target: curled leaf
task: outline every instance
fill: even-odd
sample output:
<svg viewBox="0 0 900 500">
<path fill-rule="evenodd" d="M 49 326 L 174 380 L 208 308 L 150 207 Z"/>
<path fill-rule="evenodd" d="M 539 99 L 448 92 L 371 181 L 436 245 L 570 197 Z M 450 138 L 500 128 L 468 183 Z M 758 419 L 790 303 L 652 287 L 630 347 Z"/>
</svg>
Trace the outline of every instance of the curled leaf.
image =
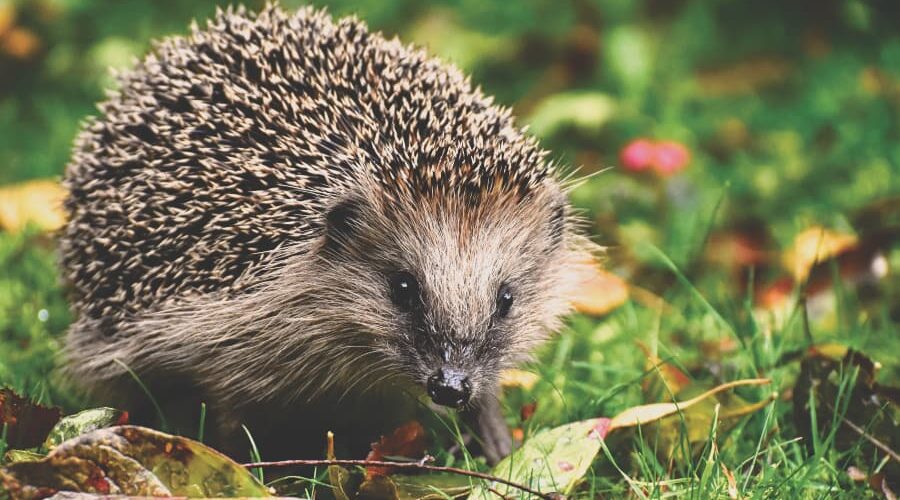
<svg viewBox="0 0 900 500">
<path fill-rule="evenodd" d="M 628 409 L 613 417 L 610 423 L 610 430 L 650 423 L 684 410 L 720 392 L 739 386 L 768 384 L 770 379 L 744 379 L 723 384 L 707 391 L 698 396 L 682 402 L 658 403 L 638 406 Z"/>
<path fill-rule="evenodd" d="M 269 491 L 245 469 L 228 458 L 196 441 L 134 426 L 117 426 L 93 431 L 59 444 L 47 457 L 40 460 L 15 463 L 0 470 L 0 480 L 14 498 L 42 498 L 59 491 L 90 493 L 153 496 L 219 497 L 230 496 L 269 496 Z"/>
<path fill-rule="evenodd" d="M 796 236 L 792 247 L 784 254 L 784 265 L 793 275 L 796 282 L 801 282 L 805 280 L 816 263 L 824 261 L 856 246 L 858 242 L 857 236 L 845 234 L 819 227 L 812 227 L 802 232 Z"/>
<path fill-rule="evenodd" d="M 418 421 L 410 421 L 394 430 L 390 436 L 382 436 L 378 442 L 372 444 L 371 450 L 367 456 L 366 460 L 377 461 L 384 460 L 388 457 L 399 457 L 419 458 L 424 454 L 426 434 L 424 429 Z M 367 478 L 371 479 L 375 476 L 389 474 L 393 471 L 389 468 L 372 466 L 367 468 Z"/>
<path fill-rule="evenodd" d="M 114 408 L 103 407 L 90 409 L 64 417 L 55 425 L 42 445 L 42 450 L 51 451 L 62 442 L 97 429 L 118 425 L 125 425 L 128 421 L 128 413 Z"/>
</svg>

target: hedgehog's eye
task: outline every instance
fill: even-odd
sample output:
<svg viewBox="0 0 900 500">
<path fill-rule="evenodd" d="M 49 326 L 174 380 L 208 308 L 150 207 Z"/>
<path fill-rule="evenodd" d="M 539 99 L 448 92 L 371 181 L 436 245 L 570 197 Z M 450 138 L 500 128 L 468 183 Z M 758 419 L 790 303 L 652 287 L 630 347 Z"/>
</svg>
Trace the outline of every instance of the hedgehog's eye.
<svg viewBox="0 0 900 500">
<path fill-rule="evenodd" d="M 389 283 L 392 302 L 402 311 L 407 312 L 413 309 L 419 300 L 420 294 L 418 283 L 413 275 L 408 272 L 402 271 L 391 274 L 389 278 Z"/>
<path fill-rule="evenodd" d="M 507 316 L 513 304 L 514 299 L 512 291 L 508 285 L 504 284 L 500 288 L 497 295 L 496 314 L 498 318 L 503 318 Z"/>
</svg>

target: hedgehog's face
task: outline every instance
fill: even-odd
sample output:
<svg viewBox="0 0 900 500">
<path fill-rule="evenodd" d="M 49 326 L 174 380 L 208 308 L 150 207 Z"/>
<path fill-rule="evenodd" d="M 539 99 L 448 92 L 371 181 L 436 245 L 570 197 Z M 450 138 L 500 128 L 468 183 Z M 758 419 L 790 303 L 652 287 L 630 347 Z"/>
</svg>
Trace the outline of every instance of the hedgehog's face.
<svg viewBox="0 0 900 500">
<path fill-rule="evenodd" d="M 336 278 L 349 299 L 346 314 L 371 340 L 371 345 L 394 370 L 424 388 L 435 403 L 459 408 L 494 390 L 501 370 L 527 357 L 532 348 L 557 326 L 559 316 L 567 310 L 565 268 L 572 252 L 566 247 L 565 200 L 554 184 L 523 200 L 511 197 L 473 203 L 455 199 L 425 199 L 407 203 L 374 205 L 358 198 L 332 207 L 322 249 L 332 272 L 345 277 Z"/>
</svg>

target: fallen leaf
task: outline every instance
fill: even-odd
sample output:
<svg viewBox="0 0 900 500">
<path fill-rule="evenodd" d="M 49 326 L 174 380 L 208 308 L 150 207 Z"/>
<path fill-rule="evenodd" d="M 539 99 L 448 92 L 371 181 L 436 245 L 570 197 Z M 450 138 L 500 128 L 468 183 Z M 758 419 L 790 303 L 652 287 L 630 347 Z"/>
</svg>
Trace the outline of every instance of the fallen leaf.
<svg viewBox="0 0 900 500">
<path fill-rule="evenodd" d="M 29 58 L 35 54 L 40 48 L 40 40 L 35 33 L 26 28 L 20 27 L 14 27 L 5 33 L 0 40 L 0 46 L 5 53 L 15 58 L 24 60 Z"/>
<path fill-rule="evenodd" d="M 655 449 L 660 460 L 665 463 L 688 460 L 702 451 L 709 439 L 710 430 L 715 425 L 717 432 L 724 432 L 735 426 L 739 418 L 760 410 L 770 404 L 777 394 L 773 394 L 769 397 L 754 403 L 750 403 L 736 395 L 724 392 L 703 399 L 677 413 L 671 414 L 652 422 L 641 424 L 641 436 L 648 445 Z M 691 446 L 682 447 L 685 442 Z"/>
<path fill-rule="evenodd" d="M 508 388 L 519 387 L 530 391 L 540 379 L 539 375 L 535 373 L 519 369 L 508 369 L 502 371 L 500 381 L 502 388 Z"/>
<path fill-rule="evenodd" d="M 534 414 L 537 408 L 537 402 L 532 402 L 522 406 L 520 410 L 520 418 L 522 422 L 526 421 L 531 418 Z"/>
<path fill-rule="evenodd" d="M 394 500 L 399 499 L 399 493 L 398 488 L 391 478 L 385 475 L 375 475 L 364 480 L 360 485 L 355 498 L 359 500 Z"/>
<path fill-rule="evenodd" d="M 823 343 L 810 346 L 807 350 L 807 356 L 818 356 L 827 358 L 833 361 L 840 361 L 847 355 L 849 348 L 845 345 L 837 343 Z"/>
<path fill-rule="evenodd" d="M 831 433 L 833 422 L 840 422 L 833 439 L 834 447 L 840 451 L 860 448 L 859 456 L 867 460 L 869 466 L 873 466 L 886 455 L 892 458 L 885 466 L 889 477 L 900 477 L 900 435 L 896 431 L 900 421 L 900 412 L 897 401 L 898 388 L 881 386 L 876 380 L 879 364 L 861 352 L 836 344 L 824 344 L 809 348 L 800 365 L 800 373 L 794 386 L 793 401 L 794 422 L 808 447 L 812 451 L 818 442 Z M 812 414 L 817 425 L 813 427 Z"/>
<path fill-rule="evenodd" d="M 0 36 L 3 36 L 14 24 L 16 15 L 15 8 L 15 4 L 12 2 L 2 2 L 0 5 Z"/>
<path fill-rule="evenodd" d="M 51 231 L 60 228 L 65 223 L 65 218 L 62 208 L 66 192 L 62 186 L 57 182 L 49 180 L 35 180 L 0 188 L 0 227 L 8 231 L 19 231 L 30 222 L 44 230 Z"/>
<path fill-rule="evenodd" d="M 612 418 L 600 418 L 576 422 L 549 429 L 542 430 L 523 443 L 523 445 L 494 467 L 490 474 L 544 493 L 556 492 L 563 495 L 570 493 L 591 466 L 608 434 L 620 429 L 656 423 L 660 424 L 657 429 L 676 429 L 680 419 L 705 418 L 704 438 L 708 430 L 714 411 L 689 411 L 693 407 L 706 403 L 714 405 L 721 404 L 714 396 L 734 387 L 769 384 L 769 379 L 746 379 L 723 384 L 687 401 L 646 405 L 629 409 Z M 722 406 L 719 415 L 720 420 L 734 419 L 758 410 L 768 404 L 772 398 L 756 403 L 748 404 L 736 396 L 730 396 Z M 523 496 L 523 491 L 501 483 L 493 482 L 489 484 L 480 483 L 470 494 L 469 499 L 487 498 L 497 494 L 507 497 Z"/>
<path fill-rule="evenodd" d="M 581 278 L 580 285 L 577 294 L 573 299 L 574 306 L 577 311 L 586 314 L 600 316 L 607 314 L 622 305 L 628 300 L 629 292 L 626 282 L 621 278 L 594 265 L 586 268 L 587 270 Z"/>
<path fill-rule="evenodd" d="M 792 275 L 796 283 L 802 282 L 806 279 L 814 265 L 829 259 L 857 245 L 858 241 L 857 236 L 838 232 L 819 227 L 813 227 L 799 233 L 795 238 L 792 247 L 785 252 L 783 259 L 784 266 Z"/>
<path fill-rule="evenodd" d="M 58 491 L 89 493 L 154 496 L 220 497 L 231 496 L 269 496 L 269 490 L 257 481 L 249 471 L 220 453 L 192 440 L 134 426 L 120 426 L 96 430 L 60 444 L 43 460 L 16 463 L 0 469 L 0 480 L 14 498 L 42 498 Z"/>
<path fill-rule="evenodd" d="M 527 486 L 538 491 L 568 493 L 584 475 L 601 449 L 602 441 L 609 431 L 609 419 L 600 418 L 576 422 L 538 432 L 510 455 L 495 466 L 490 474 Z M 524 492 L 501 483 L 494 482 L 490 484 L 479 484 L 470 495 L 469 499 L 481 499 L 490 497 L 495 492 L 506 497 L 516 497 Z"/>
<path fill-rule="evenodd" d="M 6 440 L 8 448 L 16 449 L 37 448 L 44 440 L 55 424 L 60 420 L 62 412 L 59 408 L 50 408 L 34 403 L 29 400 L 18 395 L 10 389 L 4 388 L 0 390 L 0 427 L 7 426 Z"/>
<path fill-rule="evenodd" d="M 764 385 L 770 383 L 770 379 L 745 379 L 722 384 L 688 400 L 682 402 L 658 403 L 638 406 L 628 409 L 613 417 L 610 423 L 610 430 L 650 423 L 685 410 L 698 403 L 716 394 L 735 387 L 751 385 Z"/>
<path fill-rule="evenodd" d="M 378 442 L 371 445 L 371 450 L 365 460 L 376 461 L 384 460 L 388 457 L 400 457 L 419 458 L 424 454 L 426 446 L 426 434 L 424 429 L 418 421 L 410 421 L 394 430 L 390 436 L 382 436 Z M 391 474 L 392 468 L 371 466 L 367 470 L 367 478 L 370 479 L 375 476 Z"/>
<path fill-rule="evenodd" d="M 28 450 L 10 450 L 4 455 L 2 463 L 7 464 L 19 462 L 40 460 L 44 458 L 43 454 Z"/>
<path fill-rule="evenodd" d="M 471 478 L 462 475 L 445 473 L 432 473 L 430 474 L 404 475 L 394 475 L 390 477 L 396 485 L 398 496 L 401 500 L 444 500 L 449 497 L 454 498 L 464 495 L 472 489 Z"/>
<path fill-rule="evenodd" d="M 49 452 L 64 441 L 101 428 L 127 424 L 128 420 L 128 412 L 112 408 L 103 407 L 101 408 L 89 409 L 69 416 L 63 417 L 52 429 L 41 447 L 42 451 Z"/>
</svg>

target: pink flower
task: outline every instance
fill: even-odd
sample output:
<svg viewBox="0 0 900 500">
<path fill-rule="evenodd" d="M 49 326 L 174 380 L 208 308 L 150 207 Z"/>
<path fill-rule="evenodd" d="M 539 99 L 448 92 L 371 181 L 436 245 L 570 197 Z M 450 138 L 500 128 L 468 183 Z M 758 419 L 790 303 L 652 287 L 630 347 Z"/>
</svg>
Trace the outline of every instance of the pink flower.
<svg viewBox="0 0 900 500">
<path fill-rule="evenodd" d="M 690 161 L 690 152 L 683 144 L 672 141 L 664 141 L 655 145 L 655 155 L 653 167 L 658 174 L 665 176 L 672 175 L 684 169 Z"/>
<path fill-rule="evenodd" d="M 622 150 L 620 156 L 621 162 L 625 169 L 636 172 L 652 169 L 656 174 L 665 177 L 673 175 L 684 169 L 690 161 L 691 157 L 689 150 L 683 144 L 673 141 L 654 142 L 644 138 L 631 141 Z"/>
<path fill-rule="evenodd" d="M 648 169 L 653 165 L 655 154 L 655 146 L 650 140 L 644 139 L 638 139 L 631 142 L 621 151 L 620 158 L 623 165 L 627 170 L 634 171 L 642 171 Z"/>
</svg>

